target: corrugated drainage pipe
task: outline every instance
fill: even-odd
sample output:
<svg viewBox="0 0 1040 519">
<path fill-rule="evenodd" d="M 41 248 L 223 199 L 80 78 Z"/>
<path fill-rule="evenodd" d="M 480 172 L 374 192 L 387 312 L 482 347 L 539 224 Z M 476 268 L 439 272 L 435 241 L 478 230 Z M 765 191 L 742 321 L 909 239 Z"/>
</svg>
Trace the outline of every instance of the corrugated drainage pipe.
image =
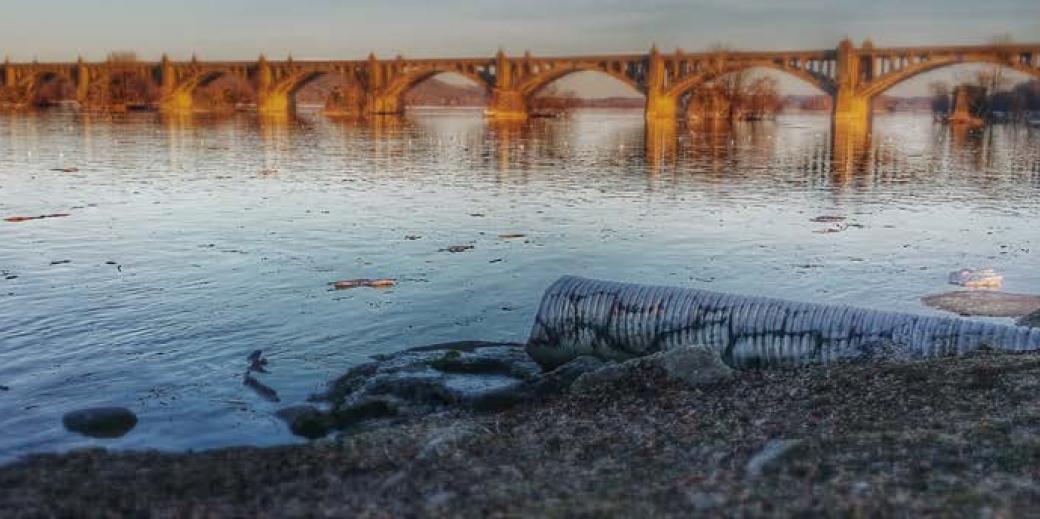
<svg viewBox="0 0 1040 519">
<path fill-rule="evenodd" d="M 611 360 L 624 360 L 683 345 L 705 345 L 719 352 L 725 363 L 737 368 L 785 366 L 830 362 L 841 359 L 881 357 L 908 359 L 963 354 L 984 346 L 1005 351 L 1040 350 L 1040 329 L 962 319 L 855 308 L 844 306 L 794 302 L 769 298 L 726 294 L 690 288 L 630 284 L 566 276 L 555 282 L 544 295 L 526 348 L 531 357 L 547 368 L 555 367 L 584 354 Z"/>
</svg>

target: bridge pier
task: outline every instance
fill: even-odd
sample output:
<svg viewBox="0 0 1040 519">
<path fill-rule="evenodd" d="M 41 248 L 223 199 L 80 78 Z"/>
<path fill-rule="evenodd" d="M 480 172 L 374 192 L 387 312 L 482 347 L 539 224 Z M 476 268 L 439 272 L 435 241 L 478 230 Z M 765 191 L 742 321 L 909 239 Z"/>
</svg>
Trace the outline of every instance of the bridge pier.
<svg viewBox="0 0 1040 519">
<path fill-rule="evenodd" d="M 292 114 L 295 110 L 295 104 L 288 94 L 283 92 L 260 92 L 257 96 L 257 102 L 256 109 L 259 114 L 266 115 L 281 115 Z"/>
<path fill-rule="evenodd" d="M 528 118 L 528 110 L 527 101 L 522 92 L 512 89 L 495 88 L 493 92 L 491 101 L 485 113 L 488 117 L 498 120 L 522 120 Z"/>
<path fill-rule="evenodd" d="M 193 112 L 193 97 L 190 91 L 177 90 L 172 92 L 166 93 L 161 95 L 159 103 L 159 108 L 161 112 L 183 114 Z"/>
<path fill-rule="evenodd" d="M 870 99 L 864 96 L 856 94 L 845 89 L 840 89 L 834 98 L 833 121 L 833 125 L 854 126 L 865 128 L 870 128 L 870 123 L 872 111 L 872 104 Z"/>
<path fill-rule="evenodd" d="M 364 115 L 399 115 L 403 113 L 403 103 L 399 96 L 385 93 L 367 93 L 364 105 Z"/>
<path fill-rule="evenodd" d="M 663 120 L 677 120 L 679 99 L 665 92 L 665 80 L 666 74 L 664 61 L 655 44 L 650 51 L 648 59 L 645 117 L 646 121 Z"/>
<path fill-rule="evenodd" d="M 651 91 L 646 97 L 645 118 L 648 121 L 674 121 L 678 119 L 679 104 L 677 99 L 671 96 Z"/>
</svg>

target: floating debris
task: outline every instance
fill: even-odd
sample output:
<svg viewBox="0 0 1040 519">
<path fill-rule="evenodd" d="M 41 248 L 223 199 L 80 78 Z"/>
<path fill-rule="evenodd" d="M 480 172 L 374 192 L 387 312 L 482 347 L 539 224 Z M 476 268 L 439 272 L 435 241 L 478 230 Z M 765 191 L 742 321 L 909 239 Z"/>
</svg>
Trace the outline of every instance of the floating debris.
<svg viewBox="0 0 1040 519">
<path fill-rule="evenodd" d="M 280 172 L 276 169 L 264 169 L 260 171 L 259 171 L 258 175 L 261 176 L 273 176 L 278 174 Z"/>
<path fill-rule="evenodd" d="M 51 214 L 48 214 L 36 216 L 18 216 L 8 217 L 3 220 L 14 223 L 51 218 L 67 217 L 71 214 L 63 213 L 55 213 Z"/>
<path fill-rule="evenodd" d="M 810 219 L 810 222 L 817 223 L 836 223 L 845 221 L 846 217 L 842 216 L 828 215 L 822 215 Z"/>
<path fill-rule="evenodd" d="M 486 215 L 482 213 L 470 213 L 469 216 L 474 217 L 485 217 Z"/>
<path fill-rule="evenodd" d="M 475 248 L 474 246 L 470 245 L 454 245 L 444 249 L 440 249 L 439 252 L 459 253 L 471 250 Z"/>
<path fill-rule="evenodd" d="M 388 278 L 381 278 L 379 279 L 356 279 L 339 281 L 332 283 L 335 289 L 341 290 L 366 287 L 369 288 L 387 288 L 395 286 L 397 282 L 396 279 Z"/>
<path fill-rule="evenodd" d="M 71 173 L 75 173 L 80 171 L 79 168 L 73 167 L 68 167 L 64 168 L 54 168 L 50 170 L 56 172 Z"/>
<path fill-rule="evenodd" d="M 418 240 L 422 238 L 422 236 L 416 235 L 406 235 L 404 238 L 409 241 L 414 241 Z"/>
<path fill-rule="evenodd" d="M 848 229 L 849 225 L 843 222 L 833 224 L 829 227 L 823 229 L 812 231 L 817 234 L 826 234 L 842 232 Z"/>
<path fill-rule="evenodd" d="M 512 239 L 525 238 L 526 236 L 525 234 L 519 233 L 507 233 L 505 234 L 500 234 L 498 237 L 501 239 Z"/>
<path fill-rule="evenodd" d="M 949 283 L 962 286 L 969 288 L 998 288 L 1002 287 L 1003 281 L 1003 276 L 999 275 L 993 269 L 987 268 L 978 270 L 964 269 L 953 272 L 949 275 Z"/>
<path fill-rule="evenodd" d="M 931 307 L 965 316 L 1012 317 L 1021 317 L 1036 311 L 1040 311 L 1040 295 L 1017 294 L 992 291 L 958 291 L 931 295 L 921 299 L 924 304 Z"/>
<path fill-rule="evenodd" d="M 71 260 L 58 260 L 52 261 L 51 260 L 50 265 L 58 265 L 67 264 L 71 263 Z"/>
</svg>

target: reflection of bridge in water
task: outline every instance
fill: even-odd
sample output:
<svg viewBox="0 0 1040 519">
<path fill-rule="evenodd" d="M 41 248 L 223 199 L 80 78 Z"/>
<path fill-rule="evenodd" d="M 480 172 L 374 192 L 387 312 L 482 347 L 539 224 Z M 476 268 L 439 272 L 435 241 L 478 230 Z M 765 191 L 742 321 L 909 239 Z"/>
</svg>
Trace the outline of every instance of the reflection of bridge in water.
<svg viewBox="0 0 1040 519">
<path fill-rule="evenodd" d="M 833 98 L 833 119 L 836 123 L 868 126 L 872 100 L 884 91 L 919 74 L 952 65 L 966 63 L 991 63 L 1040 78 L 1040 44 L 1017 44 L 896 48 L 876 48 L 868 41 L 858 48 L 845 39 L 835 49 L 798 51 L 663 53 L 654 48 L 645 54 L 635 54 L 565 57 L 507 56 L 501 51 L 494 57 L 457 59 L 379 59 L 332 61 L 270 61 L 261 56 L 256 62 L 173 61 L 165 57 L 157 63 L 114 61 L 95 63 L 3 63 L 1 98 L 9 104 L 24 105 L 31 101 L 41 85 L 56 79 L 75 85 L 76 99 L 81 105 L 105 108 L 112 103 L 115 79 L 130 77 L 156 87 L 158 107 L 167 112 L 192 112 L 195 90 L 225 76 L 250 84 L 259 113 L 285 113 L 294 110 L 296 92 L 315 80 L 329 76 L 342 79 L 351 92 L 343 97 L 341 111 L 362 115 L 395 114 L 404 111 L 403 95 L 412 87 L 435 75 L 452 72 L 469 78 L 485 89 L 491 101 L 486 114 L 496 119 L 521 119 L 527 116 L 530 100 L 546 85 L 575 72 L 596 71 L 618 79 L 646 96 L 646 120 L 677 120 L 692 92 L 721 76 L 738 71 L 762 67 L 777 70 L 807 82 Z"/>
</svg>

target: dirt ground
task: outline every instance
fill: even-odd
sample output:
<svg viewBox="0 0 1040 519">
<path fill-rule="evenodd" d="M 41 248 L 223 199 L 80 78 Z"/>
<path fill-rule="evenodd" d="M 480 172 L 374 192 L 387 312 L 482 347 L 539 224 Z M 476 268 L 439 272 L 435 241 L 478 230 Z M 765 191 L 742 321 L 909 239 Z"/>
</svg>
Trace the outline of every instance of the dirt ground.
<svg viewBox="0 0 1040 519">
<path fill-rule="evenodd" d="M 653 380 L 623 380 L 496 414 L 442 413 L 407 423 L 300 446 L 261 449 L 239 448 L 187 454 L 82 452 L 37 456 L 0 468 L 0 515 L 264 517 L 319 516 L 364 517 L 468 516 L 626 517 L 693 516 L 921 516 L 1010 517 L 1036 514 L 1040 494 L 1040 356 L 983 354 L 957 359 L 744 372 L 731 381 L 695 390 Z"/>
</svg>

